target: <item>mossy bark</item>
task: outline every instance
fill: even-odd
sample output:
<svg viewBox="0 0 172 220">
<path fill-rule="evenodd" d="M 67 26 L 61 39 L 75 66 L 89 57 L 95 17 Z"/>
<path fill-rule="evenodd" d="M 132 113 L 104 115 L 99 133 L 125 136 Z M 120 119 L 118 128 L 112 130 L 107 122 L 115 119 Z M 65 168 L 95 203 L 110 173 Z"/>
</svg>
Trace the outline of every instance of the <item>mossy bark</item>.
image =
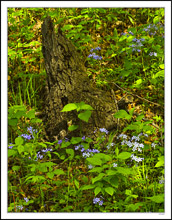
<svg viewBox="0 0 172 220">
<path fill-rule="evenodd" d="M 72 124 L 79 124 L 79 119 L 78 119 L 76 111 L 68 112 L 61 112 L 65 104 L 77 102 L 78 103 L 82 101 L 92 106 L 94 110 L 90 119 L 88 123 L 82 121 L 82 135 L 90 135 L 93 133 L 95 128 L 100 128 L 113 129 L 116 125 L 116 120 L 113 115 L 116 111 L 116 106 L 114 101 L 110 93 L 97 89 L 90 81 L 86 73 L 86 69 L 81 59 L 80 60 L 80 55 L 76 50 L 74 46 L 62 33 L 60 27 L 58 30 L 58 34 L 55 34 L 54 27 L 50 17 L 47 17 L 44 21 L 42 25 L 42 50 L 45 62 L 45 67 L 47 75 L 46 85 L 45 90 L 45 111 L 46 131 L 49 139 L 53 139 L 53 137 L 59 136 L 60 131 L 65 130 L 67 134 L 78 136 L 80 135 L 79 131 L 72 132 L 69 134 L 68 129 L 68 122 L 72 120 Z"/>
</svg>

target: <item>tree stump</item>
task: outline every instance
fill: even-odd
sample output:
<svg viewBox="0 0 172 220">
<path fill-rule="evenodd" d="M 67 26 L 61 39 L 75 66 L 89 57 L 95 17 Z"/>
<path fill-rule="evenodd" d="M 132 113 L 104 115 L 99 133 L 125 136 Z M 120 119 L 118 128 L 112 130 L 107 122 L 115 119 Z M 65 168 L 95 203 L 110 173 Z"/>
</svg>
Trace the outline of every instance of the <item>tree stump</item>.
<svg viewBox="0 0 172 220">
<path fill-rule="evenodd" d="M 108 130 L 115 128 L 117 121 L 113 115 L 117 111 L 115 103 L 110 92 L 106 92 L 96 88 L 94 84 L 91 82 L 86 73 L 86 69 L 80 57 L 80 54 L 76 50 L 74 46 L 62 33 L 61 29 L 59 27 L 57 36 L 55 33 L 53 24 L 49 15 L 44 21 L 42 25 L 42 50 L 45 62 L 45 67 L 47 75 L 45 91 L 45 112 L 46 132 L 50 141 L 55 137 L 59 137 L 60 132 L 65 132 L 71 136 L 80 136 L 80 132 L 76 130 L 72 132 L 68 133 L 68 122 L 72 120 L 72 124 L 79 124 L 79 120 L 77 116 L 77 112 L 75 110 L 70 112 L 60 112 L 67 103 L 78 103 L 82 101 L 92 106 L 94 109 L 88 123 L 82 121 L 82 135 L 91 135 L 96 128 L 105 128 Z"/>
</svg>

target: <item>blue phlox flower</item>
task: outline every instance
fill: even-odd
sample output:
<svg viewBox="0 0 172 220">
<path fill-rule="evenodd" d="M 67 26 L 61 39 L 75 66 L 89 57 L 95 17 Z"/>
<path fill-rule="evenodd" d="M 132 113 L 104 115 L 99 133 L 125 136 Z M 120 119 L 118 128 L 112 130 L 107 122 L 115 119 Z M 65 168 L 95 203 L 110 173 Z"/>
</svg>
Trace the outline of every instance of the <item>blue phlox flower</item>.
<svg viewBox="0 0 172 220">
<path fill-rule="evenodd" d="M 108 130 L 107 130 L 104 128 L 102 128 L 98 129 L 102 132 L 106 132 L 104 133 L 108 134 Z"/>
<path fill-rule="evenodd" d="M 96 50 L 101 50 L 101 48 L 99 46 L 94 49 Z"/>
<path fill-rule="evenodd" d="M 103 200 L 100 200 L 100 198 L 94 198 L 93 200 L 93 204 L 95 204 L 99 203 L 100 207 L 103 203 Z"/>
<path fill-rule="evenodd" d="M 114 162 L 112 166 L 114 167 L 117 167 L 117 164 L 115 163 Z"/>
<path fill-rule="evenodd" d="M 94 50 L 93 47 L 90 51 L 91 52 L 95 51 Z"/>
<path fill-rule="evenodd" d="M 30 140 L 32 138 L 31 135 L 23 134 L 20 136 L 22 137 L 26 140 Z"/>
<path fill-rule="evenodd" d="M 132 35 L 134 35 L 131 31 L 127 32 Z"/>
<path fill-rule="evenodd" d="M 86 150 L 83 148 L 82 147 L 81 152 L 84 152 Z"/>
<path fill-rule="evenodd" d="M 89 58 L 93 56 L 92 54 L 89 54 L 88 57 Z"/>
<path fill-rule="evenodd" d="M 26 203 L 29 201 L 29 200 L 26 196 L 24 199 Z"/>
<path fill-rule="evenodd" d="M 153 144 L 152 142 L 151 147 L 155 148 L 156 144 L 154 142 Z"/>
<path fill-rule="evenodd" d="M 81 147 L 79 145 L 77 146 L 75 146 L 75 150 L 77 150 Z"/>
<path fill-rule="evenodd" d="M 58 144 L 61 144 L 62 142 L 62 140 L 60 140 L 59 139 Z"/>
<path fill-rule="evenodd" d="M 83 135 L 82 140 L 85 140 L 86 137 L 84 136 Z"/>
<path fill-rule="evenodd" d="M 8 143 L 11 145 L 7 148 L 12 149 L 14 147 L 12 143 Z"/>
<path fill-rule="evenodd" d="M 20 210 L 24 209 L 23 208 L 23 206 L 21 205 L 17 205 L 19 206 L 16 206 L 17 211 Z"/>
<path fill-rule="evenodd" d="M 95 149 L 94 150 L 93 148 L 92 153 L 99 153 L 99 150 Z"/>
<path fill-rule="evenodd" d="M 85 158 L 90 157 L 90 153 L 89 152 L 87 153 L 85 152 L 81 155 Z"/>
<path fill-rule="evenodd" d="M 88 166 L 89 170 L 90 169 L 94 168 L 90 163 Z"/>
<path fill-rule="evenodd" d="M 132 145 L 134 144 L 129 141 L 124 142 L 130 147 L 134 146 Z"/>
<path fill-rule="evenodd" d="M 139 162 L 141 161 L 145 159 L 143 158 L 139 158 L 141 157 L 134 156 L 134 154 L 131 155 L 132 160 L 136 160 L 134 161 Z"/>
</svg>

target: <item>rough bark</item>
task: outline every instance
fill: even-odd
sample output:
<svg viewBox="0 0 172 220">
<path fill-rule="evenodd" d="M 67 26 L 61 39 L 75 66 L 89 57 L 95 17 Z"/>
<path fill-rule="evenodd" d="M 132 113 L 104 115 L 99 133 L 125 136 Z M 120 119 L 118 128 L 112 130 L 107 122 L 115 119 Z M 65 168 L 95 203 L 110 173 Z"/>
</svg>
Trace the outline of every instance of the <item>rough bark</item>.
<svg viewBox="0 0 172 220">
<path fill-rule="evenodd" d="M 86 69 L 80 57 L 74 46 L 62 33 L 61 29 L 59 27 L 57 36 L 55 33 L 53 24 L 50 17 L 47 17 L 44 21 L 42 25 L 42 50 L 45 62 L 45 66 L 47 75 L 46 86 L 45 90 L 46 94 L 45 103 L 46 127 L 46 131 L 49 138 L 58 137 L 61 131 L 65 131 L 68 135 L 68 122 L 72 120 L 72 124 L 79 124 L 79 120 L 77 116 L 76 111 L 66 112 L 60 112 L 66 104 L 75 102 L 78 103 L 82 101 L 92 106 L 94 110 L 90 119 L 88 123 L 84 122 L 82 124 L 82 135 L 91 135 L 96 128 L 105 128 L 108 130 L 113 129 L 116 125 L 116 120 L 113 115 L 116 111 L 116 106 L 114 101 L 110 93 L 97 89 L 90 81 L 86 73 Z M 75 132 L 71 132 L 70 135 L 74 135 L 78 136 L 81 134 L 76 130 Z"/>
</svg>

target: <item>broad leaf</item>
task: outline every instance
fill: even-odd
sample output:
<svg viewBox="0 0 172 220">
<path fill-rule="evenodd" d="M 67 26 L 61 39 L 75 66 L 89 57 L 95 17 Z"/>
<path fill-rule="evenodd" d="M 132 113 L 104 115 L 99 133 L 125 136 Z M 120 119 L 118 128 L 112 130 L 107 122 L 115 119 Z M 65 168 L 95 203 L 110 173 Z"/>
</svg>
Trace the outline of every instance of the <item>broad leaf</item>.
<svg viewBox="0 0 172 220">
<path fill-rule="evenodd" d="M 112 196 L 115 190 L 113 189 L 115 188 L 110 187 L 106 187 L 105 189 L 105 193 L 106 192 L 110 195 Z"/>
<path fill-rule="evenodd" d="M 70 104 L 65 105 L 63 109 L 62 108 L 61 112 L 66 112 L 71 111 L 77 109 L 77 105 L 73 103 L 68 103 Z"/>
<path fill-rule="evenodd" d="M 82 113 L 78 114 L 78 118 L 86 122 L 88 122 L 88 121 L 91 116 L 91 112 L 92 111 L 88 110 Z"/>
<path fill-rule="evenodd" d="M 117 157 L 117 158 L 121 159 L 125 159 L 124 160 L 129 158 L 130 156 L 131 158 L 131 153 L 127 152 L 124 152 L 120 153 Z"/>
</svg>

